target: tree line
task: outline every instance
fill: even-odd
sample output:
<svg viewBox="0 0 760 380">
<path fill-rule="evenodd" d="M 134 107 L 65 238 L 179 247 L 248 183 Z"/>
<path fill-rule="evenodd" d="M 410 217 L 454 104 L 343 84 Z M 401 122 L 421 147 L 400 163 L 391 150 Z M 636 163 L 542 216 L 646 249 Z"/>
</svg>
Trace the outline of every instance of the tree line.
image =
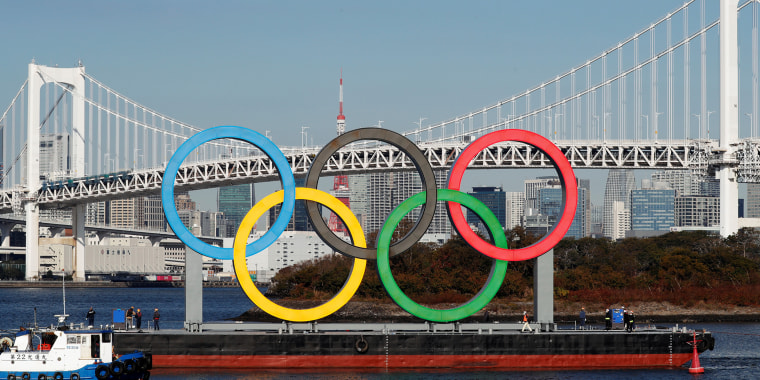
<svg viewBox="0 0 760 380">
<path fill-rule="evenodd" d="M 554 248 L 555 298 L 586 302 L 667 301 L 688 306 L 702 302 L 741 305 L 760 305 L 760 233 L 752 229 L 742 229 L 727 239 L 705 231 L 673 232 L 651 238 L 631 238 L 615 241 L 600 238 L 564 239 Z M 446 302 L 459 303 L 472 298 L 484 285 L 494 260 L 477 252 L 458 236 L 441 245 L 420 242 L 404 253 L 391 258 L 391 269 L 396 281 L 404 292 L 417 302 L 431 304 Z M 274 277 L 268 292 L 275 297 L 298 299 L 328 299 L 338 291 L 346 281 L 353 259 L 338 253 L 285 268 Z M 532 300 L 534 260 L 518 262 L 511 262 L 497 298 L 508 300 Z M 372 260 L 354 299 L 389 300 Z M 506 232 L 510 248 L 519 248 L 532 244 L 541 238 L 518 227 Z M 370 234 L 367 242 L 373 242 L 376 234 Z M 410 226 L 404 225 L 397 229 L 404 232 Z"/>
</svg>

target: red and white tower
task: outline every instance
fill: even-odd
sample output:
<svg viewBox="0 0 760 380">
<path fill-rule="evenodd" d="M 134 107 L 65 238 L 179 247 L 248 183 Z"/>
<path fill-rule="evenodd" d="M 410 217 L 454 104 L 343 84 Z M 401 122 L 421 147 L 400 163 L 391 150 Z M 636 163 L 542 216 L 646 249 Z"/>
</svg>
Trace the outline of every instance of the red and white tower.
<svg viewBox="0 0 760 380">
<path fill-rule="evenodd" d="M 339 175 L 334 177 L 333 195 L 339 200 L 347 206 L 350 207 L 350 192 L 347 175 Z M 341 68 L 339 101 L 339 114 L 337 117 L 337 135 L 342 135 L 345 131 L 345 117 L 343 114 L 343 92 L 342 69 Z M 348 233 L 347 229 L 340 219 L 335 213 L 331 213 L 329 224 L 329 228 L 334 232 Z"/>
</svg>

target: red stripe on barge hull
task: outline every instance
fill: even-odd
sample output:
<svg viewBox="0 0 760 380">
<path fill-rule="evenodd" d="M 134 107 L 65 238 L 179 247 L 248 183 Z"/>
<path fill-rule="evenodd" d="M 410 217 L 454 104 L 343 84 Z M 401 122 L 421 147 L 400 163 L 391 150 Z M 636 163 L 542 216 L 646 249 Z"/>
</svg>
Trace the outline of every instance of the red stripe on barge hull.
<svg viewBox="0 0 760 380">
<path fill-rule="evenodd" d="M 315 368 L 497 368 L 529 369 L 534 368 L 572 369 L 613 368 L 669 368 L 680 367 L 691 359 L 691 353 L 679 354 L 616 354 L 570 355 L 392 355 L 387 357 L 383 355 L 363 355 L 359 356 L 295 355 L 153 355 L 153 368 L 223 368 L 254 369 Z"/>
</svg>

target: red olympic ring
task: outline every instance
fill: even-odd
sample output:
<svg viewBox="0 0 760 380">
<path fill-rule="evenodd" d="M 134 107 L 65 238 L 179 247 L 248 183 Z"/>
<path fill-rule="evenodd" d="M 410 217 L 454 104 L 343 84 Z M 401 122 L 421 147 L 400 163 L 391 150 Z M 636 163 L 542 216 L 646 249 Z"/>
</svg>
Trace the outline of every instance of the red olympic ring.
<svg viewBox="0 0 760 380">
<path fill-rule="evenodd" d="M 513 129 L 506 129 L 489 133 L 479 138 L 466 147 L 458 157 L 452 166 L 449 175 L 448 188 L 459 192 L 464 171 L 477 154 L 493 144 L 506 141 L 516 141 L 534 146 L 549 157 L 558 173 L 562 187 L 562 204 L 563 212 L 561 217 L 547 234 L 537 242 L 527 247 L 516 249 L 507 249 L 497 247 L 484 240 L 469 227 L 461 207 L 455 202 L 447 202 L 448 213 L 453 225 L 467 243 L 480 252 L 495 259 L 513 261 L 522 261 L 537 257 L 551 250 L 564 236 L 570 228 L 576 211 L 578 199 L 576 178 L 569 162 L 560 149 L 549 140 L 542 136 L 525 130 Z"/>
</svg>

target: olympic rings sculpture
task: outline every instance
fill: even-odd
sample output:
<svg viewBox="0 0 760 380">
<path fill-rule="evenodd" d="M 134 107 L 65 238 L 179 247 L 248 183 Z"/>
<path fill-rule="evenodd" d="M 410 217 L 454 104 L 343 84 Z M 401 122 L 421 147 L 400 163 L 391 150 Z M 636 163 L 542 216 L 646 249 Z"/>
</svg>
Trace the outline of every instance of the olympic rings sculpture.
<svg viewBox="0 0 760 380">
<path fill-rule="evenodd" d="M 466 318 L 484 307 L 496 294 L 504 279 L 508 262 L 532 259 L 552 249 L 569 229 L 577 207 L 577 183 L 571 166 L 560 150 L 546 138 L 528 131 L 511 129 L 492 132 L 473 141 L 456 159 L 449 173 L 448 189 L 437 189 L 433 169 L 419 148 L 404 136 L 386 129 L 366 128 L 350 131 L 329 142 L 315 158 L 308 172 L 305 187 L 296 188 L 292 171 L 283 153 L 266 137 L 249 129 L 236 126 L 221 126 L 205 130 L 193 136 L 179 147 L 167 164 L 162 185 L 162 203 L 167 222 L 180 240 L 193 250 L 205 256 L 218 259 L 232 259 L 239 283 L 250 299 L 264 311 L 277 318 L 297 322 L 316 320 L 332 314 L 348 302 L 359 287 L 369 259 L 377 260 L 378 272 L 387 292 L 396 303 L 412 315 L 434 322 L 446 322 Z M 201 241 L 190 233 L 179 218 L 174 201 L 174 184 L 182 161 L 197 147 L 206 142 L 224 137 L 250 142 L 263 151 L 273 162 L 279 173 L 283 190 L 271 194 L 254 205 L 244 218 L 236 234 L 233 248 L 215 247 Z M 482 202 L 460 190 L 461 181 L 468 164 L 484 149 L 491 145 L 507 141 L 516 141 L 531 145 L 545 154 L 559 173 L 562 186 L 562 215 L 549 233 L 533 245 L 518 249 L 508 249 L 505 233 L 496 217 Z M 292 216 L 296 199 L 306 200 L 308 217 L 318 236 L 337 252 L 355 259 L 346 283 L 334 297 L 322 305 L 308 309 L 289 309 L 270 301 L 258 290 L 248 274 L 246 258 L 269 247 L 285 229 Z M 332 155 L 343 146 L 359 140 L 378 140 L 394 145 L 410 159 L 420 174 L 424 190 L 406 200 L 393 210 L 378 234 L 377 249 L 367 249 L 364 232 L 352 211 L 338 199 L 316 188 L 320 172 Z M 391 273 L 389 258 L 403 252 L 420 240 L 431 223 L 438 200 L 447 202 L 447 209 L 454 228 L 473 248 L 495 260 L 485 287 L 465 305 L 445 310 L 431 309 L 415 303 L 399 288 Z M 248 243 L 248 238 L 255 223 L 267 210 L 281 202 L 282 206 L 278 219 L 259 240 Z M 328 228 L 320 213 L 319 203 L 335 212 L 348 228 L 353 245 L 343 241 Z M 391 237 L 403 217 L 418 205 L 423 207 L 419 220 L 401 240 L 391 246 Z M 487 242 L 469 228 L 460 205 L 474 211 L 487 227 L 494 244 Z"/>
</svg>

